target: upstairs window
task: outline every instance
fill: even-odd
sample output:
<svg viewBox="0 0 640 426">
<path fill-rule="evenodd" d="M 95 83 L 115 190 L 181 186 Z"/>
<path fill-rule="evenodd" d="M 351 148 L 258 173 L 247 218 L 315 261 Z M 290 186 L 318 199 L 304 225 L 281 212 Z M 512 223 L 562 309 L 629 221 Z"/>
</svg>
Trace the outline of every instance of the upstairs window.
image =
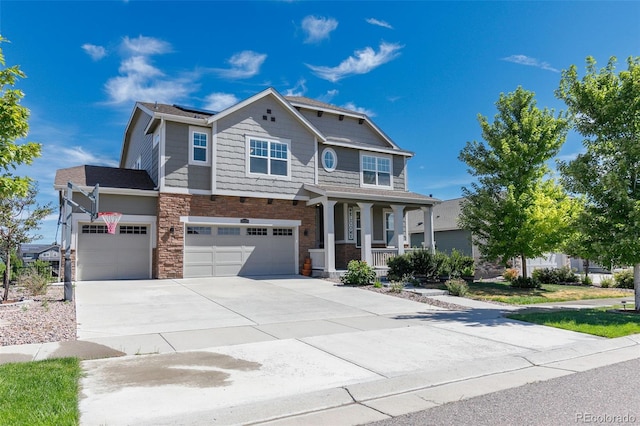
<svg viewBox="0 0 640 426">
<path fill-rule="evenodd" d="M 329 148 L 325 148 L 322 154 L 322 164 L 324 168 L 328 173 L 335 170 L 337 166 L 337 157 L 336 153 L 333 149 Z"/>
<path fill-rule="evenodd" d="M 192 127 L 190 130 L 190 141 L 189 164 L 198 165 L 209 165 L 209 133 L 203 128 L 198 128 Z"/>
<path fill-rule="evenodd" d="M 391 158 L 367 155 L 361 155 L 361 181 L 363 186 L 372 186 L 391 187 Z"/>
<path fill-rule="evenodd" d="M 247 166 L 248 174 L 269 175 L 269 176 L 286 178 L 290 177 L 290 165 L 289 144 L 286 142 L 247 137 L 247 152 L 248 150 Z"/>
</svg>

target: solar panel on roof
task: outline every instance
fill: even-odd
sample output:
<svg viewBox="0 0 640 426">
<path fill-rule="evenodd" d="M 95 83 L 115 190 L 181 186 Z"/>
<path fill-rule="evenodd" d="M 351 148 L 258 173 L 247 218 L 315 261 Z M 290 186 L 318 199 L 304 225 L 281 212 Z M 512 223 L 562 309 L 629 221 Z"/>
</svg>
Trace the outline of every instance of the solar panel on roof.
<svg viewBox="0 0 640 426">
<path fill-rule="evenodd" d="M 214 115 L 218 113 L 219 112 L 215 111 L 199 108 L 187 106 L 177 105 L 179 104 L 173 104 L 172 106 L 187 112 L 201 113 L 202 114 Z"/>
</svg>

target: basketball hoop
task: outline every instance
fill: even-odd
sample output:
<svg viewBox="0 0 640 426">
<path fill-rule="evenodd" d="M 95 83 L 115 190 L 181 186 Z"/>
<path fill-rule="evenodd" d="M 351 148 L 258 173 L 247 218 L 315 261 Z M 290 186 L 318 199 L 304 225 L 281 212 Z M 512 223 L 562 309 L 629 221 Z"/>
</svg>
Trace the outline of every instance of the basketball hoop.
<svg viewBox="0 0 640 426">
<path fill-rule="evenodd" d="M 107 233 L 111 234 L 115 234 L 116 227 L 121 218 L 122 214 L 117 212 L 99 212 L 98 217 L 102 219 L 105 223 L 107 227 Z"/>
</svg>

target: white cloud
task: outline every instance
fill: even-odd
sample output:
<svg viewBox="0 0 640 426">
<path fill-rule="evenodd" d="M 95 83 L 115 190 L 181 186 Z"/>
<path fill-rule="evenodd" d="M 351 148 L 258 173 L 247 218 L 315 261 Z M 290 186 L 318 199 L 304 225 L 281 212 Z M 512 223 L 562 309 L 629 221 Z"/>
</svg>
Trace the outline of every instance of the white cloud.
<svg viewBox="0 0 640 426">
<path fill-rule="evenodd" d="M 158 68 L 153 65 L 150 56 L 164 54 L 172 51 L 170 44 L 162 40 L 141 36 L 134 39 L 127 37 L 122 40 L 121 51 L 124 55 L 119 68 L 119 76 L 110 78 L 105 84 L 105 89 L 109 98 L 109 103 L 120 104 L 131 103 L 137 101 L 155 101 L 165 103 L 172 103 L 189 95 L 195 89 L 192 77 L 184 76 L 169 78 Z"/>
<path fill-rule="evenodd" d="M 207 104 L 205 106 L 206 109 L 218 112 L 222 111 L 231 106 L 239 102 L 239 99 L 235 95 L 226 93 L 212 93 L 206 97 Z"/>
<path fill-rule="evenodd" d="M 287 89 L 285 93 L 285 96 L 299 96 L 297 97 L 303 96 L 307 92 L 306 81 L 305 79 L 300 79 L 293 88 Z"/>
<path fill-rule="evenodd" d="M 520 65 L 531 66 L 554 72 L 561 72 L 557 69 L 552 67 L 549 63 L 541 61 L 535 58 L 529 57 L 525 55 L 512 55 L 508 57 L 502 58 L 502 60 L 509 62 L 515 63 Z"/>
<path fill-rule="evenodd" d="M 333 90 L 328 90 L 325 94 L 318 97 L 318 100 L 324 102 L 329 103 L 333 98 L 339 94 L 339 91 L 336 89 L 331 89 Z"/>
<path fill-rule="evenodd" d="M 332 82 L 336 82 L 348 76 L 359 74 L 365 74 L 382 65 L 396 58 L 403 46 L 395 43 L 383 43 L 382 42 L 377 53 L 373 48 L 368 47 L 354 52 L 354 56 L 350 56 L 335 67 L 306 65 L 319 77 Z"/>
<path fill-rule="evenodd" d="M 139 37 L 133 39 L 128 37 L 124 37 L 121 46 L 125 53 L 125 55 L 146 55 L 144 56 L 162 54 L 171 52 L 172 48 L 169 43 L 159 39 L 140 35 Z"/>
<path fill-rule="evenodd" d="M 118 161 L 99 155 L 93 152 L 89 152 L 79 145 L 74 147 L 64 147 L 66 148 L 57 147 L 58 155 L 64 158 L 64 162 L 70 167 L 77 165 L 97 165 L 111 167 L 118 167 Z"/>
<path fill-rule="evenodd" d="M 374 25 L 390 29 L 394 29 L 393 28 L 390 24 L 385 21 L 383 21 L 373 18 L 370 18 L 366 19 L 366 22 L 372 25 Z"/>
<path fill-rule="evenodd" d="M 107 55 L 107 53 L 106 49 L 102 46 L 95 45 L 86 43 L 81 46 L 84 51 L 95 61 L 97 61 L 103 58 Z"/>
<path fill-rule="evenodd" d="M 341 106 L 342 108 L 358 112 L 359 113 L 367 115 L 369 117 L 374 117 L 375 113 L 372 111 L 365 108 L 356 106 L 353 102 L 349 102 Z"/>
<path fill-rule="evenodd" d="M 232 56 L 227 61 L 231 67 L 228 69 L 214 69 L 213 71 L 217 73 L 223 78 L 236 79 L 243 79 L 252 77 L 258 74 L 261 66 L 267 58 L 267 54 L 262 54 L 248 50 L 237 53 Z"/>
<path fill-rule="evenodd" d="M 305 43 L 317 43 L 329 37 L 330 33 L 338 27 L 338 21 L 332 18 L 310 16 L 306 16 L 302 22 L 302 28 L 306 34 Z"/>
</svg>

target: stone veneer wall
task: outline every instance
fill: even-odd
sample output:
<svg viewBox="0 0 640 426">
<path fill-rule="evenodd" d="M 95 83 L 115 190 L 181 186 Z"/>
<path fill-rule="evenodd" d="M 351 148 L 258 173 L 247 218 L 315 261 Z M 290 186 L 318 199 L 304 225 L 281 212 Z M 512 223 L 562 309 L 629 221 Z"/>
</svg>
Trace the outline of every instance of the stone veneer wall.
<svg viewBox="0 0 640 426">
<path fill-rule="evenodd" d="M 76 250 L 71 249 L 71 273 L 72 275 L 71 280 L 76 282 Z M 60 272 L 60 282 L 64 282 L 64 276 L 65 254 L 65 250 L 61 248 Z"/>
<path fill-rule="evenodd" d="M 354 260 L 361 260 L 361 249 L 356 247 L 355 243 L 336 243 L 335 256 L 335 265 L 336 269 L 341 270 L 346 270 L 349 261 Z"/>
<path fill-rule="evenodd" d="M 242 204 L 239 197 L 223 196 L 217 196 L 212 201 L 210 196 L 160 193 L 158 199 L 157 251 L 153 257 L 153 276 L 160 279 L 171 278 L 183 278 L 183 270 L 184 224 L 180 220 L 180 216 L 223 217 L 256 218 L 286 220 L 301 220 L 301 225 L 299 229 L 299 265 L 302 266 L 310 248 L 314 248 L 315 240 L 315 207 L 307 207 L 305 201 L 300 201 L 294 206 L 292 200 L 281 200 L 275 199 L 269 205 L 267 198 L 256 198 L 246 197 Z M 170 227 L 174 227 L 174 233 L 170 232 Z"/>
</svg>

